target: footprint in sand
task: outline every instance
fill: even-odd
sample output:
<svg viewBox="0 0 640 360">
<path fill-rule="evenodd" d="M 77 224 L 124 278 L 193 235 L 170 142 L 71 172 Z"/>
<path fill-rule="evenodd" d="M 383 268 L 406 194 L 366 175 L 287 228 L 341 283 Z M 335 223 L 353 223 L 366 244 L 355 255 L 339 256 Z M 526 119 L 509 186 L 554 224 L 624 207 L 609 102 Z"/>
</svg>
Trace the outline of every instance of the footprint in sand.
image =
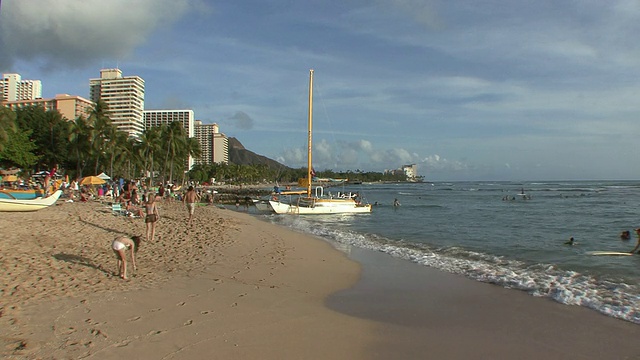
<svg viewBox="0 0 640 360">
<path fill-rule="evenodd" d="M 212 313 L 212 311 L 201 311 L 200 314 L 202 315 L 206 315 L 210 313 Z"/>
<path fill-rule="evenodd" d="M 157 335 L 161 334 L 165 332 L 164 330 L 153 330 L 146 334 L 148 335 L 146 336 Z"/>
<path fill-rule="evenodd" d="M 156 312 L 161 310 L 161 308 L 153 308 L 155 309 L 150 309 L 149 312 Z"/>
<path fill-rule="evenodd" d="M 178 306 L 183 306 L 187 303 L 183 301 L 184 302 L 181 302 L 175 305 Z"/>
<path fill-rule="evenodd" d="M 182 325 L 187 326 L 193 324 L 193 320 L 189 320 Z"/>
<path fill-rule="evenodd" d="M 127 322 L 131 322 L 136 321 L 142 318 L 140 317 L 142 316 L 137 316 L 133 317 L 129 319 L 127 319 Z"/>
<path fill-rule="evenodd" d="M 108 338 L 108 336 L 103 332 L 99 329 L 91 329 L 90 332 L 92 335 L 97 336 L 103 336 L 104 338 Z"/>
<path fill-rule="evenodd" d="M 125 340 L 115 345 L 117 347 L 122 347 L 127 346 L 129 345 L 131 341 L 129 340 Z"/>
<path fill-rule="evenodd" d="M 247 295 L 247 293 L 241 293 L 243 294 L 239 294 L 238 297 L 243 297 Z"/>
</svg>

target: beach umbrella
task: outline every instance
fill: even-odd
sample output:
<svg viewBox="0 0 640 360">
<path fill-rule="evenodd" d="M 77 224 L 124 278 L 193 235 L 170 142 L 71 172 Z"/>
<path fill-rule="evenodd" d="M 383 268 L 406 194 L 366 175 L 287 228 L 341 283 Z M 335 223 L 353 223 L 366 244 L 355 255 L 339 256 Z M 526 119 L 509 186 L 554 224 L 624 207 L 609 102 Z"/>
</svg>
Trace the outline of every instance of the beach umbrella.
<svg viewBox="0 0 640 360">
<path fill-rule="evenodd" d="M 100 174 L 96 176 L 104 180 L 109 180 L 112 178 L 108 176 L 108 175 L 103 172 Z"/>
<path fill-rule="evenodd" d="M 82 185 L 97 185 L 104 184 L 106 181 L 96 176 L 87 176 L 82 179 L 80 183 Z"/>
<path fill-rule="evenodd" d="M 15 175 L 7 175 L 2 178 L 2 181 L 9 182 L 14 182 L 18 180 L 18 177 Z"/>
</svg>

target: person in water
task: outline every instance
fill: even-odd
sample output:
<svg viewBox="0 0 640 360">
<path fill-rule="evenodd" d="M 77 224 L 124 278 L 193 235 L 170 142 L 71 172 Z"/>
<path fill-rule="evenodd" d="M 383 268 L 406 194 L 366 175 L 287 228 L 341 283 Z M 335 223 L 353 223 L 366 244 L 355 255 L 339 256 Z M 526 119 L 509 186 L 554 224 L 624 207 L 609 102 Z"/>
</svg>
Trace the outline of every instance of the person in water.
<svg viewBox="0 0 640 360">
<path fill-rule="evenodd" d="M 633 250 L 629 253 L 634 254 L 639 248 L 640 250 L 640 228 L 636 228 L 635 231 L 638 237 L 637 243 Z"/>
<path fill-rule="evenodd" d="M 397 198 L 395 199 L 394 200 L 393 206 L 395 207 L 399 207 L 400 205 L 400 203 L 398 199 Z"/>
<path fill-rule="evenodd" d="M 573 246 L 575 243 L 575 241 L 573 237 L 569 237 L 571 238 L 563 244 Z"/>
<path fill-rule="evenodd" d="M 620 237 L 623 240 L 629 240 L 631 236 L 630 235 L 630 231 L 626 230 L 621 232 Z"/>
</svg>

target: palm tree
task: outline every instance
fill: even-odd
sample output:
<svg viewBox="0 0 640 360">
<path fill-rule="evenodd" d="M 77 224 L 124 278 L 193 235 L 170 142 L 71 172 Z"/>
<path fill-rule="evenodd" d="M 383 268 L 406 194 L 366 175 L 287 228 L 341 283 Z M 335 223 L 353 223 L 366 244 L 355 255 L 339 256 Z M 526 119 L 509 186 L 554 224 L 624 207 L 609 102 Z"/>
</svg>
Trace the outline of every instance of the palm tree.
<svg viewBox="0 0 640 360">
<path fill-rule="evenodd" d="M 168 125 L 163 125 L 161 128 L 163 144 L 167 149 L 165 157 L 163 172 L 164 177 L 166 173 L 167 165 L 169 165 L 170 172 L 169 181 L 173 181 L 173 166 L 176 155 L 183 151 L 182 149 L 186 146 L 186 133 L 181 123 L 177 121 L 175 121 Z"/>
<path fill-rule="evenodd" d="M 140 148 L 141 154 L 143 158 L 143 168 L 145 171 L 149 171 L 149 187 L 153 186 L 154 160 L 155 154 L 161 150 L 161 145 L 160 141 L 161 137 L 161 127 L 151 127 L 144 130 L 139 139 L 138 147 Z M 148 168 L 149 162 L 150 166 Z"/>
<path fill-rule="evenodd" d="M 107 153 L 110 158 L 110 176 L 114 177 L 114 162 L 118 159 L 119 155 L 127 151 L 128 143 L 128 134 L 125 132 L 116 130 L 116 127 L 111 127 L 113 132 L 108 135 L 110 140 L 107 144 Z"/>
<path fill-rule="evenodd" d="M 184 146 L 181 150 L 180 157 L 179 155 L 179 160 L 182 160 L 181 163 L 187 163 L 190 157 L 193 158 L 199 158 L 201 155 L 201 149 L 198 140 L 195 138 L 191 138 L 187 137 L 185 140 Z M 182 171 L 183 180 L 184 182 L 184 171 Z M 186 167 L 188 168 L 188 163 Z"/>
<path fill-rule="evenodd" d="M 50 169 L 56 167 L 56 165 L 62 162 L 64 158 L 64 148 L 66 148 L 66 142 L 59 137 L 68 135 L 62 131 L 69 127 L 65 124 L 66 122 L 58 110 L 49 110 L 44 113 L 43 120 L 48 129 L 48 134 L 46 142 L 42 140 L 39 145 L 42 147 L 41 152 L 44 156 L 43 160 L 45 166 Z"/>
<path fill-rule="evenodd" d="M 76 163 L 77 177 L 82 177 L 82 171 L 88 159 L 88 155 L 90 147 L 89 135 L 91 128 L 86 120 L 82 115 L 74 121 L 70 123 L 69 135 L 70 147 L 70 153 L 75 154 Z"/>
<path fill-rule="evenodd" d="M 101 156 L 105 153 L 106 143 L 110 140 L 109 135 L 115 135 L 109 114 L 108 105 L 101 99 L 99 99 L 89 113 L 88 123 L 93 127 L 90 137 L 91 141 L 91 150 L 95 160 L 95 166 L 94 170 L 96 174 L 98 173 Z"/>
</svg>

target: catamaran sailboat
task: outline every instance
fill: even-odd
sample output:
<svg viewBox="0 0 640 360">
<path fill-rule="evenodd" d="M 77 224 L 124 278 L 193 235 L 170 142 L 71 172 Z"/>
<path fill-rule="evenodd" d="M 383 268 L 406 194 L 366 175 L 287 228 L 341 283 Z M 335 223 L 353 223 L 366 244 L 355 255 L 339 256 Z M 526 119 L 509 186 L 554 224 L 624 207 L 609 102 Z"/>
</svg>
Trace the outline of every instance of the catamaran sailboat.
<svg viewBox="0 0 640 360">
<path fill-rule="evenodd" d="M 299 179 L 299 183 L 305 185 L 307 189 L 305 194 L 287 201 L 279 200 L 270 200 L 269 203 L 274 212 L 278 214 L 293 214 L 297 215 L 316 214 L 334 214 L 357 213 L 370 213 L 372 210 L 371 204 L 365 204 L 356 196 L 337 196 L 325 195 L 323 188 L 319 186 L 315 188 L 315 192 L 312 192 L 312 126 L 313 104 L 313 77 L 314 71 L 310 69 L 309 92 L 308 125 L 308 154 L 307 179 Z"/>
</svg>

